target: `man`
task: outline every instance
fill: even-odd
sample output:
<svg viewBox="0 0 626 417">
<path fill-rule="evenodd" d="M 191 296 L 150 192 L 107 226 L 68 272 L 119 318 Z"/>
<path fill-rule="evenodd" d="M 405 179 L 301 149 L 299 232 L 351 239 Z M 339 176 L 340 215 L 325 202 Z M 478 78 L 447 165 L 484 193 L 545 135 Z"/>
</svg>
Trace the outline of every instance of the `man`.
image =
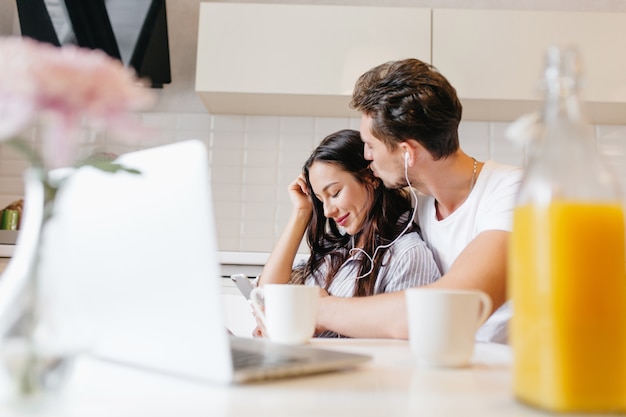
<svg viewBox="0 0 626 417">
<path fill-rule="evenodd" d="M 381 64 L 363 74 L 356 83 L 351 105 L 362 113 L 360 130 L 365 149 L 365 157 L 371 161 L 370 169 L 389 187 L 395 188 L 410 185 L 418 190 L 418 218 L 423 237 L 429 246 L 442 273 L 442 278 L 429 286 L 435 288 L 478 289 L 488 293 L 496 311 L 477 333 L 478 340 L 506 343 L 506 325 L 511 314 L 506 299 L 506 256 L 515 198 L 523 174 L 519 168 L 502 165 L 492 161 L 478 162 L 459 148 L 458 127 L 462 113 L 462 106 L 453 87 L 435 68 L 415 58 Z M 345 299 L 334 297 L 322 297 L 317 325 L 351 337 L 377 337 L 408 338 L 407 317 L 404 291 L 367 297 Z"/>
</svg>

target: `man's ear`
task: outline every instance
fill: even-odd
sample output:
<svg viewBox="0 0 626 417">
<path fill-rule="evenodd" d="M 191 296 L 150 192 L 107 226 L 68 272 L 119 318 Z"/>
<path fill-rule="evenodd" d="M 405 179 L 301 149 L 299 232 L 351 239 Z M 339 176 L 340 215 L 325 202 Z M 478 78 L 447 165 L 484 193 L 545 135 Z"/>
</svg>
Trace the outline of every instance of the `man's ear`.
<svg viewBox="0 0 626 417">
<path fill-rule="evenodd" d="M 408 142 L 403 142 L 399 144 L 400 150 L 402 152 L 404 161 L 404 166 L 407 167 L 412 163 L 413 159 L 413 153 L 414 151 Z"/>
</svg>

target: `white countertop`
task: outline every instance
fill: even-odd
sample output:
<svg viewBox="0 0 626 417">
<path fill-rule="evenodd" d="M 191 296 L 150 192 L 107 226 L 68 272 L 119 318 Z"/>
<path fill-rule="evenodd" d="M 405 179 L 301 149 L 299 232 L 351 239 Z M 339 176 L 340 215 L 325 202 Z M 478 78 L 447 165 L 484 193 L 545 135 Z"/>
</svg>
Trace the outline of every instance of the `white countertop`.
<svg viewBox="0 0 626 417">
<path fill-rule="evenodd" d="M 219 251 L 218 254 L 220 264 L 245 265 L 264 265 L 270 254 L 269 252 L 249 252 L 227 251 Z M 5 244 L 0 244 L 0 257 L 11 257 L 13 254 L 15 249 L 15 245 Z M 307 255 L 298 254 L 296 258 L 296 261 L 307 258 Z"/>
<path fill-rule="evenodd" d="M 15 249 L 15 245 L 5 244 L 0 244 L 0 258 L 8 258 L 12 257 Z"/>
<path fill-rule="evenodd" d="M 269 252 L 247 252 L 225 251 L 219 251 L 218 255 L 220 263 L 225 264 L 248 265 L 263 265 L 267 260 L 270 254 Z M 10 257 L 13 255 L 15 248 L 15 244 L 0 244 L 0 257 Z"/>
<path fill-rule="evenodd" d="M 220 264 L 247 265 L 264 265 L 269 257 L 270 253 L 268 252 L 248 252 L 226 251 L 221 251 L 218 253 Z M 308 258 L 308 254 L 297 254 L 295 260 L 296 263 Z"/>
<path fill-rule="evenodd" d="M 517 416 L 545 416 L 545 414 L 518 403 L 512 395 L 511 380 L 511 352 L 508 346 L 477 343 L 472 366 L 460 369 L 427 369 L 417 368 L 407 341 L 354 339 L 327 340 L 319 339 L 311 343 L 326 348 L 373 354 L 373 360 L 355 369 L 326 374 L 236 386 L 218 386 L 199 383 L 85 358 L 79 362 L 63 396 L 45 407 L 23 407 L 5 403 L 0 406 L 0 414 L 15 417 L 144 417 L 190 417 L 251 416 L 258 417 L 357 416 L 361 417 L 400 416 L 476 416 L 487 417 Z"/>
<path fill-rule="evenodd" d="M 264 265 L 268 258 L 270 254 L 269 252 L 249 252 L 227 251 L 220 251 L 218 253 L 220 264 L 247 265 Z"/>
</svg>

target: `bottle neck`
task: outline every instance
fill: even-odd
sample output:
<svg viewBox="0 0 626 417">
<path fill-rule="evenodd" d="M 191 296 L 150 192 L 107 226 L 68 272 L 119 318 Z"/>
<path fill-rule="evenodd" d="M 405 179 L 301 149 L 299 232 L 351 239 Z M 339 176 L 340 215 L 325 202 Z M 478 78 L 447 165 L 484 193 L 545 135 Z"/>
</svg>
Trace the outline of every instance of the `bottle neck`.
<svg viewBox="0 0 626 417">
<path fill-rule="evenodd" d="M 544 75 L 544 85 L 547 91 L 544 113 L 544 122 L 548 122 L 558 119 L 565 121 L 568 120 L 577 124 L 584 123 L 581 108 L 581 102 L 579 98 L 579 91 L 581 83 L 580 64 L 577 52 L 573 50 L 562 51 L 558 49 L 550 48 L 547 55 L 547 66 Z"/>
<path fill-rule="evenodd" d="M 560 80 L 553 80 L 549 86 L 544 109 L 544 121 L 547 123 L 557 120 L 568 120 L 579 124 L 583 119 L 581 102 L 579 97 L 578 90 L 575 86 L 577 82 L 571 77 L 560 77 Z"/>
<path fill-rule="evenodd" d="M 524 181 L 518 195 L 518 204 L 533 204 L 546 205 L 555 200 L 579 201 L 615 201 L 619 194 L 612 173 L 605 167 L 595 141 L 593 131 L 583 115 L 583 105 L 579 96 L 579 69 L 574 58 L 568 54 L 560 55 L 552 51 L 545 72 L 544 84 L 546 95 L 541 123 L 537 125 L 535 140 L 529 148 L 529 158 Z"/>
</svg>

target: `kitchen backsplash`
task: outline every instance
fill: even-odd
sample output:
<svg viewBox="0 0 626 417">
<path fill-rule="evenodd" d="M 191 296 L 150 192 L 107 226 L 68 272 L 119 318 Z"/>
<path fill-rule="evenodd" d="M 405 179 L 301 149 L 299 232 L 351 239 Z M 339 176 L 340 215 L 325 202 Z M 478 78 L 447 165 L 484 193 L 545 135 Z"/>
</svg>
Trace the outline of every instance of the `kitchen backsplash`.
<svg viewBox="0 0 626 417">
<path fill-rule="evenodd" d="M 223 251 L 269 252 L 278 238 L 289 216 L 291 208 L 286 186 L 299 174 L 302 165 L 315 145 L 327 134 L 343 128 L 359 128 L 359 118 L 342 118 L 218 115 L 191 113 L 145 113 L 141 115 L 145 125 L 154 129 L 153 140 L 131 148 L 114 143 L 102 133 L 84 132 L 105 151 L 119 154 L 136 149 L 191 139 L 200 139 L 207 145 L 210 155 L 210 173 L 217 221 L 219 249 Z M 505 138 L 506 122 L 461 122 L 460 131 L 461 145 L 466 152 L 479 160 L 491 159 L 507 164 L 524 165 L 526 151 Z M 0 208 L 21 197 L 23 193 L 22 173 L 28 165 L 21 156 L 5 145 L 0 147 Z M 626 125 L 597 125 L 594 129 L 599 148 L 605 154 L 621 180 L 626 196 Z M 38 144 L 38 131 L 34 129 L 28 134 L 33 143 Z"/>
</svg>

